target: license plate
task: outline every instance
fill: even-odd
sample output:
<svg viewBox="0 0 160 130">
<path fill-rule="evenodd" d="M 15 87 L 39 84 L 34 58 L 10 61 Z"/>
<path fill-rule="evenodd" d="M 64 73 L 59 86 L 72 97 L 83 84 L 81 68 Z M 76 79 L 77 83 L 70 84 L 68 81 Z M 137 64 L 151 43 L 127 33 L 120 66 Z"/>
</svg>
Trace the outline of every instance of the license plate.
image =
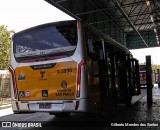
<svg viewBox="0 0 160 130">
<path fill-rule="evenodd" d="M 39 105 L 39 109 L 51 109 L 51 104 L 47 103 L 40 103 Z"/>
</svg>

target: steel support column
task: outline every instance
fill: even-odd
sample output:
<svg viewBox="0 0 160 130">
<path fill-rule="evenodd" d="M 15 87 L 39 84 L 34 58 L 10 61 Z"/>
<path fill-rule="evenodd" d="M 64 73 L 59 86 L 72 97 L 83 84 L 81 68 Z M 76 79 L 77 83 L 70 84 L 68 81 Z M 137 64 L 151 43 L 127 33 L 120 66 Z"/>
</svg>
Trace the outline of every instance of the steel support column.
<svg viewBox="0 0 160 130">
<path fill-rule="evenodd" d="M 146 56 L 146 74 L 147 88 L 147 102 L 148 106 L 152 106 L 153 101 L 152 96 L 152 90 L 153 86 L 152 81 L 152 76 L 151 61 L 151 56 Z"/>
</svg>

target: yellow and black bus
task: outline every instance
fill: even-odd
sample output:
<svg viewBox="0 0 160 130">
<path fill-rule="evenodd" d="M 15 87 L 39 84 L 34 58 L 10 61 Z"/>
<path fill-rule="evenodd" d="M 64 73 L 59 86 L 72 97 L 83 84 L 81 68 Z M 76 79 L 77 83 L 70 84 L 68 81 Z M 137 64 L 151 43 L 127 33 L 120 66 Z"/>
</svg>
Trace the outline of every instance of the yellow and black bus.
<svg viewBox="0 0 160 130">
<path fill-rule="evenodd" d="M 30 28 L 14 34 L 12 38 L 11 51 L 11 60 L 9 69 L 11 74 L 11 82 L 12 108 L 15 113 L 24 112 L 36 112 L 41 111 L 56 115 L 62 114 L 63 115 L 68 115 L 75 112 L 96 112 L 104 110 L 109 106 L 110 108 L 117 104 L 122 102 L 127 104 L 130 103 L 133 94 L 133 90 L 139 93 L 137 90 L 137 83 L 132 83 L 137 79 L 133 79 L 133 72 L 135 72 L 134 68 L 137 64 L 133 64 L 132 56 L 128 49 L 90 26 L 80 21 L 74 20 L 67 21 L 63 21 L 45 24 Z"/>
</svg>

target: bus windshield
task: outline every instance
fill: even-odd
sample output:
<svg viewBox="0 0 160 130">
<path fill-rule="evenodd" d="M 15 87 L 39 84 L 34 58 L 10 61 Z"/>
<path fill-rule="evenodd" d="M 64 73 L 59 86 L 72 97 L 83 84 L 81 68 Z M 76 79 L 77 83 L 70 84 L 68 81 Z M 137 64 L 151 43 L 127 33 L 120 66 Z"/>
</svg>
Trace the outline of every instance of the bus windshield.
<svg viewBox="0 0 160 130">
<path fill-rule="evenodd" d="M 14 35 L 13 40 L 13 49 L 16 60 L 22 60 L 35 58 L 39 57 L 67 55 L 71 55 L 73 54 L 77 44 L 77 29 L 76 22 L 74 21 L 68 21 L 70 22 L 64 21 L 66 22 L 47 24 L 29 29 L 18 33 Z"/>
</svg>

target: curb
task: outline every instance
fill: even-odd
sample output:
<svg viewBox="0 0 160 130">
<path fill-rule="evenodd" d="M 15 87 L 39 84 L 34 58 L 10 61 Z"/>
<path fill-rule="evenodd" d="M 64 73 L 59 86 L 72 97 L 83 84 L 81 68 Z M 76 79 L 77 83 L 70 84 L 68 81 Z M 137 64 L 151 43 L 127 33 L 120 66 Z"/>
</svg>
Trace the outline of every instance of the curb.
<svg viewBox="0 0 160 130">
<path fill-rule="evenodd" d="M 0 105 L 0 110 L 6 109 L 7 108 L 11 108 L 11 104 L 6 104 L 1 106 Z"/>
</svg>

